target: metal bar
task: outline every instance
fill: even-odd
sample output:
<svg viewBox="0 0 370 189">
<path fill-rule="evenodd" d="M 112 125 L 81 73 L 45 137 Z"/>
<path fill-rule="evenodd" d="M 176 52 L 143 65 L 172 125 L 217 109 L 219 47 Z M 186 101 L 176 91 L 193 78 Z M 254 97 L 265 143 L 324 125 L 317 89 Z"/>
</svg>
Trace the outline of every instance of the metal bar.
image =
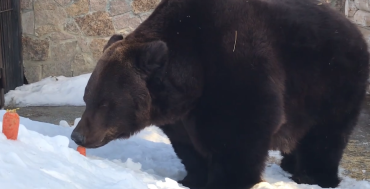
<svg viewBox="0 0 370 189">
<path fill-rule="evenodd" d="M 8 87 L 8 76 L 12 77 L 11 76 L 11 73 L 9 73 L 9 64 L 11 60 L 10 60 L 12 55 L 11 54 L 10 47 L 11 49 L 11 40 L 12 40 L 9 35 L 9 30 L 12 30 L 11 26 L 9 24 L 9 13 L 11 12 L 5 12 L 7 13 L 3 13 L 4 22 L 3 23 L 3 34 L 4 32 L 3 38 L 4 56 L 5 61 L 4 62 L 4 70 L 5 74 L 3 78 L 4 84 L 5 82 L 4 88 L 5 88 L 4 92 L 6 93 L 7 92 L 6 88 Z M 10 4 L 8 0 L 5 0 L 4 2 L 6 7 L 10 7 L 9 4 Z"/>
<path fill-rule="evenodd" d="M 19 31 L 18 34 L 18 45 L 19 63 L 20 70 L 19 73 L 21 78 L 20 79 L 21 83 L 18 84 L 29 84 L 27 83 L 29 82 L 25 83 L 26 76 L 25 78 L 25 73 L 23 61 L 23 53 L 22 38 L 23 34 L 21 10 L 21 1 L 23 0 L 19 0 L 17 4 L 17 14 L 19 19 L 18 24 Z"/>
<path fill-rule="evenodd" d="M 5 59 L 5 53 L 4 55 L 5 47 L 5 43 L 3 38 L 5 37 L 4 25 L 5 20 L 4 16 L 5 12 L 1 12 L 0 15 L 0 56 L 1 78 L 0 82 L 2 85 L 0 89 L 0 104 L 1 108 L 3 108 L 5 103 L 4 94 L 4 79 L 3 68 L 6 60 Z M 0 1 L 0 8 L 6 8 L 5 3 L 5 1 Z"/>
<path fill-rule="evenodd" d="M 14 8 L 15 8 L 14 14 L 16 15 L 17 21 L 15 24 L 16 29 L 17 27 L 18 32 L 16 33 L 17 47 L 15 49 L 17 53 L 17 57 L 16 55 L 17 60 L 16 62 L 18 63 L 16 69 L 17 70 L 15 73 L 18 77 L 17 83 L 14 85 L 18 86 L 22 85 L 24 80 L 23 64 L 22 55 L 22 27 L 20 5 L 20 0 L 16 1 L 12 1 L 15 2 Z"/>
<path fill-rule="evenodd" d="M 4 69 L 2 68 L 0 68 L 1 79 L 0 81 L 1 81 L 0 85 L 1 83 L 0 94 L 0 103 L 1 109 L 3 109 L 5 105 L 5 99 L 4 84 L 5 84 L 3 79 L 4 77 L 3 78 L 4 74 Z"/>
<path fill-rule="evenodd" d="M 0 13 L 12 11 L 14 9 L 8 9 L 6 10 L 0 11 Z"/>
</svg>

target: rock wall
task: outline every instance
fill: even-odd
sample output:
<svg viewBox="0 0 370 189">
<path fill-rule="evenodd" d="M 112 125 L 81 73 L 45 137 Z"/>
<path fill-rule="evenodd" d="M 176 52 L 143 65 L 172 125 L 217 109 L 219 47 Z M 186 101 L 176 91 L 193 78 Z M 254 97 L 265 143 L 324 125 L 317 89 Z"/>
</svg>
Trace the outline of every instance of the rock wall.
<svg viewBox="0 0 370 189">
<path fill-rule="evenodd" d="M 125 35 L 129 33 L 148 17 L 160 0 L 21 0 L 23 36 L 23 54 L 25 74 L 29 82 L 34 82 L 49 76 L 74 76 L 91 72 L 95 66 L 97 60 L 101 55 L 103 47 L 111 35 L 117 33 Z M 358 24 L 366 40 L 370 43 L 370 0 L 318 0 L 322 3 L 326 3 L 342 13 L 343 7 L 345 1 L 344 12 L 349 19 Z"/>
<path fill-rule="evenodd" d="M 346 0 L 345 5 L 345 13 L 346 17 L 358 26 L 366 41 L 368 45 L 368 50 L 370 53 L 370 0 Z M 370 78 L 369 80 L 369 84 L 367 90 L 367 94 L 370 94 Z"/>
<path fill-rule="evenodd" d="M 345 7 L 345 15 L 353 22 L 359 26 L 361 32 L 363 33 L 364 37 L 368 44 L 370 50 L 370 0 L 346 0 Z"/>
<path fill-rule="evenodd" d="M 345 1 L 347 0 L 318 0 L 322 3 L 328 4 L 331 7 L 335 10 L 340 11 L 338 12 L 344 13 Z"/>
<path fill-rule="evenodd" d="M 95 66 L 97 60 L 102 53 L 102 49 L 111 35 L 117 33 L 125 35 L 132 31 L 144 20 L 148 17 L 160 0 L 21 0 L 23 39 L 23 55 L 25 71 L 25 75 L 29 82 L 36 82 L 45 77 L 62 75 L 67 76 L 74 76 L 91 72 Z"/>
</svg>

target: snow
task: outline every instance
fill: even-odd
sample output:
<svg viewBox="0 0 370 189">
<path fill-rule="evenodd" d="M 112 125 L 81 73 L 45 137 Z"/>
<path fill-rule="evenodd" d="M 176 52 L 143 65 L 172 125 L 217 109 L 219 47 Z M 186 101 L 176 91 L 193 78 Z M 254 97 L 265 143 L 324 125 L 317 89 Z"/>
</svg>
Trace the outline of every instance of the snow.
<svg viewBox="0 0 370 189">
<path fill-rule="evenodd" d="M 59 125 L 34 121 L 21 117 L 21 123 L 19 131 L 18 140 L 14 141 L 8 139 L 0 132 L 0 188 L 15 189 L 42 189 L 50 188 L 57 189 L 61 188 L 76 189 L 123 189 L 176 189 L 187 188 L 175 182 L 185 177 L 186 173 L 183 165 L 175 154 L 168 138 L 155 126 L 151 126 L 128 139 L 113 141 L 102 147 L 95 149 L 86 149 L 87 157 L 83 156 L 76 151 L 77 146 L 70 138 L 70 134 L 80 119 L 76 118 L 74 126 L 70 127 L 66 121 L 61 120 Z M 19 87 L 5 95 L 7 105 L 26 106 L 60 106 L 64 105 L 81 106 L 85 105 L 82 99 L 84 89 L 90 74 L 73 77 L 49 77 L 35 83 Z M 322 189 L 318 185 L 312 185 L 298 184 L 289 179 L 289 174 L 285 172 L 276 164 L 267 164 L 263 177 L 264 181 L 254 186 L 253 189 Z M 370 183 L 366 181 L 357 181 L 348 177 L 342 176 L 343 180 L 337 189 L 370 189 Z M 281 157 L 279 151 L 270 151 L 269 155 L 279 160 Z M 2 118 L 5 111 L 0 109 L 0 126 L 2 130 Z"/>
<path fill-rule="evenodd" d="M 62 106 L 66 105 L 73 106 L 85 106 L 85 102 L 83 100 L 83 96 L 85 87 L 91 74 L 90 72 L 89 74 L 85 74 L 74 77 L 66 77 L 62 76 L 54 77 L 49 77 L 45 78 L 38 82 L 25 85 L 18 87 L 14 90 L 9 91 L 5 96 L 5 106 L 15 106 L 19 107 L 32 106 Z"/>
<path fill-rule="evenodd" d="M 114 141 L 105 146 L 98 149 L 87 149 L 87 157 L 80 155 L 76 150 L 77 146 L 69 137 L 74 127 L 68 127 L 33 121 L 29 119 L 21 117 L 21 123 L 17 141 L 8 140 L 1 132 L 0 137 L 0 184 L 1 188 L 13 189 L 36 188 L 67 188 L 72 189 L 76 188 L 97 189 L 110 188 L 144 189 L 148 188 L 157 189 L 164 188 L 168 189 L 185 188 L 180 186 L 172 179 L 180 179 L 184 177 L 186 173 L 183 166 L 180 161 L 176 156 L 167 138 L 158 128 L 153 126 L 146 129 L 138 134 L 127 140 Z M 2 110 L 0 113 L 1 117 L 6 112 Z"/>
<path fill-rule="evenodd" d="M 0 132 L 0 188 L 15 189 L 57 188 L 82 189 L 102 189 L 106 188 L 113 189 L 117 188 L 134 189 L 174 189 L 187 188 L 175 182 L 187 175 L 184 167 L 176 156 L 168 139 L 161 130 L 154 126 L 149 127 L 129 139 L 123 140 L 117 140 L 97 149 L 87 149 L 87 157 L 80 155 L 76 150 L 77 146 L 69 137 L 74 127 L 66 126 L 63 120 L 60 125 L 56 125 L 34 121 L 22 117 L 17 141 L 7 140 L 4 135 Z M 265 182 L 258 183 L 253 189 L 322 189 L 314 185 L 299 185 L 289 179 L 289 174 L 285 172 L 276 164 L 268 164 L 264 173 Z M 358 181 L 345 177 L 339 188 L 344 189 L 370 189 L 370 184 L 365 181 Z M 281 158 L 278 151 L 270 151 L 269 155 L 279 159 Z M 1 120 L 5 110 L 0 111 Z M 75 120 L 75 126 L 79 120 Z"/>
</svg>

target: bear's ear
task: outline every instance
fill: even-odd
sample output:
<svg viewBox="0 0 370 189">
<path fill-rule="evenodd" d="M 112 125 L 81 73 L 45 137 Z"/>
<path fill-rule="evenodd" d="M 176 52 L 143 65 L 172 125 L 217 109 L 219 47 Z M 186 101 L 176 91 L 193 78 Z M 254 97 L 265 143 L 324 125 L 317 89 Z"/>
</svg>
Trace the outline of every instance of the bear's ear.
<svg viewBox="0 0 370 189">
<path fill-rule="evenodd" d="M 118 41 L 123 40 L 123 36 L 121 35 L 116 34 L 112 36 L 104 47 L 103 50 L 103 52 L 113 44 Z"/>
<path fill-rule="evenodd" d="M 139 52 L 137 56 L 138 66 L 143 70 L 148 73 L 150 73 L 159 68 L 160 68 L 166 64 L 168 57 L 168 48 L 165 42 L 161 41 L 162 40 L 158 40 L 156 41 L 150 42 L 143 45 L 139 50 Z"/>
</svg>

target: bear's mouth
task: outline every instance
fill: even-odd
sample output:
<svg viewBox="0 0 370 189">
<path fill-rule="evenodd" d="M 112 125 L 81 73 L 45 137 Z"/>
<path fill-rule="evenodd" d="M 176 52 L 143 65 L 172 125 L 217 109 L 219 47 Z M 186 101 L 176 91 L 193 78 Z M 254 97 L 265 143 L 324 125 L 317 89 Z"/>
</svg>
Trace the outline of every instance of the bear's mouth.
<svg viewBox="0 0 370 189">
<path fill-rule="evenodd" d="M 86 148 L 98 148 L 103 146 L 107 144 L 112 140 L 110 139 L 105 136 L 105 137 L 98 142 L 99 141 L 93 142 L 91 142 L 87 144 L 83 144 L 82 146 Z"/>
<path fill-rule="evenodd" d="M 116 138 L 117 139 L 126 139 L 130 137 L 130 134 L 124 133 L 119 134 Z"/>
<path fill-rule="evenodd" d="M 86 146 L 84 147 L 89 148 L 98 148 L 103 146 L 109 143 L 111 141 L 104 139 L 99 142 L 99 143 Z"/>
<path fill-rule="evenodd" d="M 99 143 L 86 147 L 88 146 L 85 147 L 87 148 L 98 148 L 103 146 L 114 140 L 119 139 L 126 139 L 130 137 L 130 134 L 125 133 L 121 133 L 121 134 L 114 136 L 110 136 L 108 135 L 104 136 L 104 138 L 99 141 Z"/>
</svg>

